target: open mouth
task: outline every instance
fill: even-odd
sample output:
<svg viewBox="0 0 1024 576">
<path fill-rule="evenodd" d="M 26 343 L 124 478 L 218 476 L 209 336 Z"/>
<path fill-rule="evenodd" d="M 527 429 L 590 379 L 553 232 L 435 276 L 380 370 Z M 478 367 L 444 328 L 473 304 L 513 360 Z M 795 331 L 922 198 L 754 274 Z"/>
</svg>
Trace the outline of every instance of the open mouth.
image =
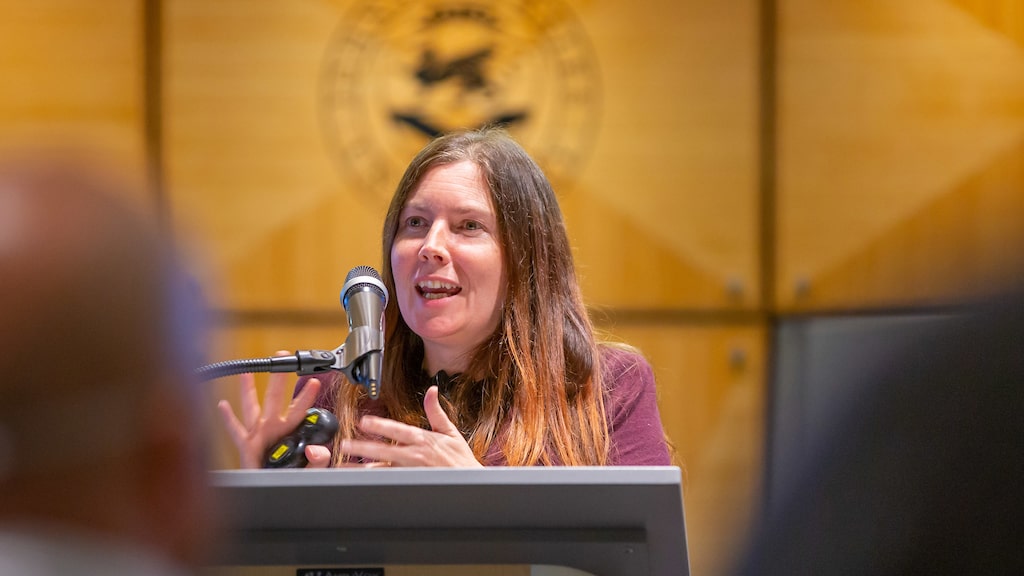
<svg viewBox="0 0 1024 576">
<path fill-rule="evenodd" d="M 432 280 L 417 283 L 416 288 L 417 292 L 423 297 L 428 300 L 435 300 L 450 297 L 455 295 L 462 291 L 461 286 L 445 282 Z"/>
</svg>

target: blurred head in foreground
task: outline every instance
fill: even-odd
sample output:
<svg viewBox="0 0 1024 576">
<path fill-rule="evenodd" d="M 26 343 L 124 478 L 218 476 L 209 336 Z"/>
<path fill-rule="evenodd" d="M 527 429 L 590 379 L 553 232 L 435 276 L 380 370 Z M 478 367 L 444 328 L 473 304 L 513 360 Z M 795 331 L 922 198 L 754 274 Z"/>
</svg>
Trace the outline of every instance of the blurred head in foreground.
<svg viewBox="0 0 1024 576">
<path fill-rule="evenodd" d="M 102 563 L 115 570 L 150 563 L 193 567 L 203 555 L 206 532 L 204 462 L 197 386 L 190 372 L 198 363 L 202 320 L 197 296 L 156 224 L 124 199 L 129 196 L 112 181 L 62 158 L 19 159 L 17 163 L 0 163 L 0 503 L 0 569 L 54 569 L 63 548 L 80 552 L 67 561 Z"/>
</svg>

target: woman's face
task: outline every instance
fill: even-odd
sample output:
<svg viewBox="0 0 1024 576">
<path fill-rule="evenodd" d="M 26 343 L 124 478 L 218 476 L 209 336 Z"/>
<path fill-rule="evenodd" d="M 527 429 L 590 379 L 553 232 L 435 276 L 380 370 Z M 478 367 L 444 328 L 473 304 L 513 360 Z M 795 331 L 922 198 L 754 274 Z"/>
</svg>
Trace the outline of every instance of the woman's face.
<svg viewBox="0 0 1024 576">
<path fill-rule="evenodd" d="M 469 353 L 493 333 L 498 324 L 505 295 L 505 273 L 496 216 L 487 186 L 477 165 L 469 160 L 433 167 L 426 173 L 403 207 L 391 251 L 391 263 L 397 301 L 405 323 L 424 340 L 426 369 L 431 373 L 444 369 L 450 372 L 465 369 Z"/>
</svg>

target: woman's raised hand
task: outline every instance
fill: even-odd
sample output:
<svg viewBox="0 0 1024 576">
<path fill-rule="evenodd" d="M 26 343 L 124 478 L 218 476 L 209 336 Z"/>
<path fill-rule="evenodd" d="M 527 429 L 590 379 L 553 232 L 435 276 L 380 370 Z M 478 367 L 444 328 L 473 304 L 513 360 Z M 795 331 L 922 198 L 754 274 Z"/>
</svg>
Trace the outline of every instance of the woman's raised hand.
<svg viewBox="0 0 1024 576">
<path fill-rule="evenodd" d="M 392 466 L 409 467 L 431 466 L 440 467 L 482 467 L 473 454 L 467 442 L 455 425 L 450 420 L 440 406 L 437 386 L 432 386 L 426 391 L 423 405 L 432 430 L 426 430 L 381 417 L 365 416 L 360 420 L 359 426 L 362 431 L 394 442 L 348 439 L 341 442 L 340 451 L 350 456 L 371 460 Z"/>
<path fill-rule="evenodd" d="M 322 384 L 316 379 L 310 379 L 296 397 L 291 397 L 293 382 L 288 374 L 275 373 L 270 376 L 262 407 L 259 403 L 253 374 L 242 374 L 240 381 L 241 420 L 237 417 L 228 400 L 222 400 L 217 404 L 225 426 L 239 452 L 241 468 L 261 468 L 267 450 L 273 444 L 289 434 L 302 422 L 308 409 L 312 407 Z M 330 450 L 321 446 L 307 446 L 306 454 L 310 467 L 326 467 L 330 460 Z M 278 351 L 276 356 L 289 355 L 288 351 Z"/>
</svg>

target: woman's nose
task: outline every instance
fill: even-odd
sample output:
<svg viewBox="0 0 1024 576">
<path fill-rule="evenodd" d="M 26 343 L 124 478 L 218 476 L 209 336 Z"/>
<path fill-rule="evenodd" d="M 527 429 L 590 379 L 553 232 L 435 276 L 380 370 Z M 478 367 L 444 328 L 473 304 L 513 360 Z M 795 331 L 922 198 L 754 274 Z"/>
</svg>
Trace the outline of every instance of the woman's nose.
<svg viewBox="0 0 1024 576">
<path fill-rule="evenodd" d="M 449 256 L 447 248 L 447 231 L 442 222 L 435 222 L 425 237 L 419 253 L 420 259 L 424 261 L 434 260 L 441 263 L 447 262 Z"/>
</svg>

